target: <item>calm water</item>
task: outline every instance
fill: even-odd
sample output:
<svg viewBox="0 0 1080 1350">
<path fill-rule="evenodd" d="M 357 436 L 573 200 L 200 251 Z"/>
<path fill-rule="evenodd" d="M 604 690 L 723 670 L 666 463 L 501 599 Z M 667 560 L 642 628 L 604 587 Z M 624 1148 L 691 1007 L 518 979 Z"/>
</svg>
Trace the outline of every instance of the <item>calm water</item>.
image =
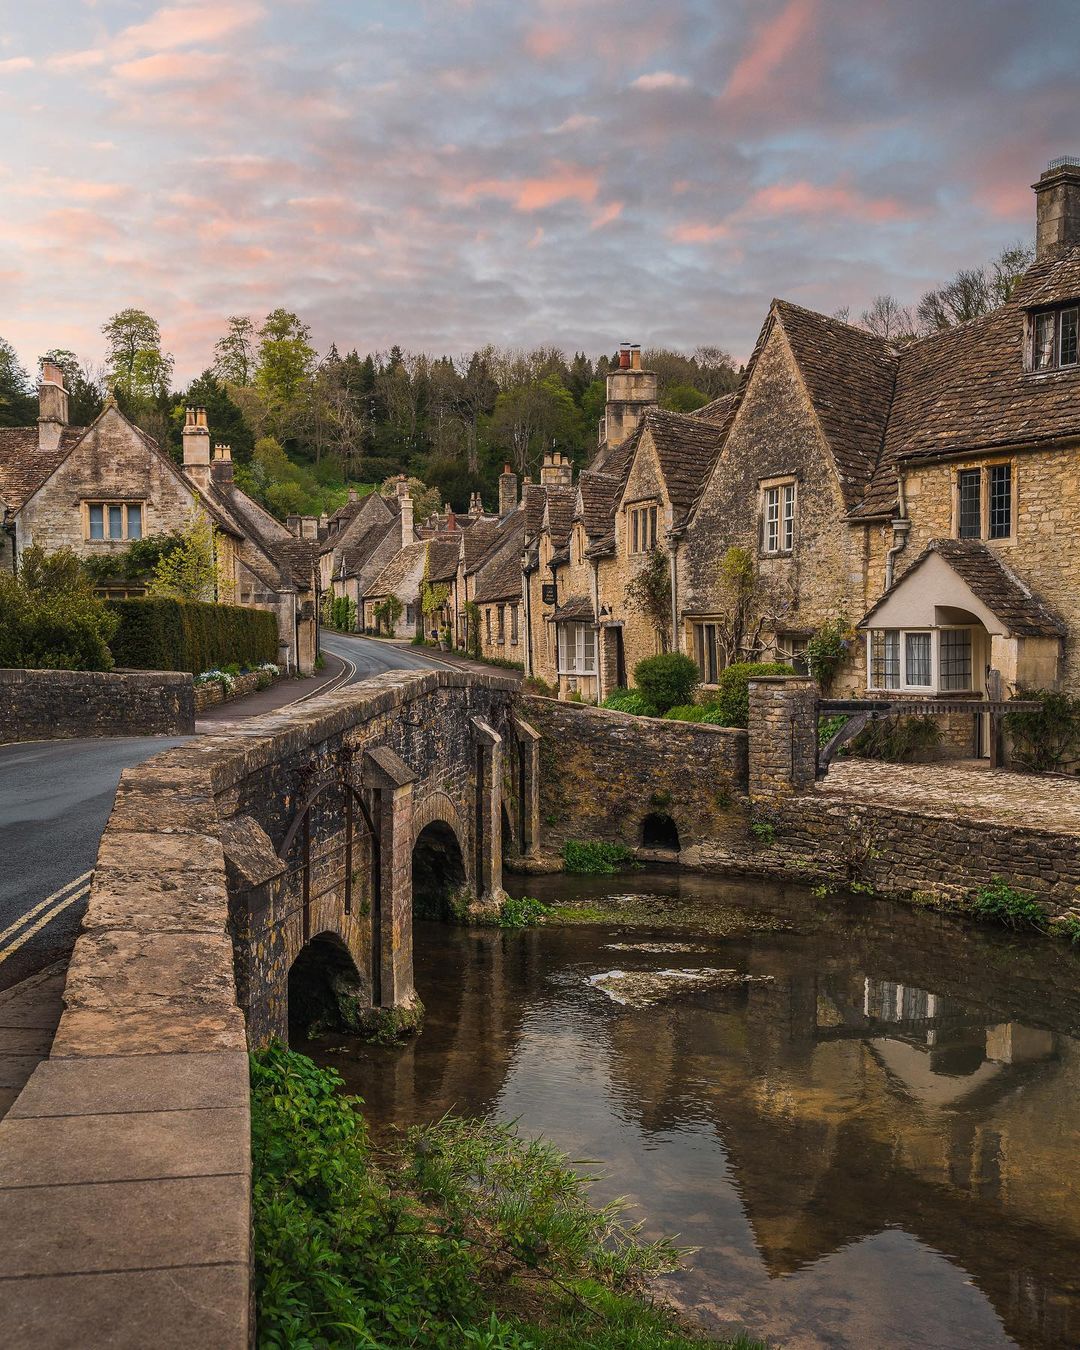
<svg viewBox="0 0 1080 1350">
<path fill-rule="evenodd" d="M 980 1347 L 1080 1345 L 1080 963 L 1063 945 L 1005 938 L 902 907 L 863 900 L 818 902 L 799 889 L 699 878 L 639 874 L 631 878 L 527 880 L 523 888 L 548 900 L 649 892 L 703 914 L 734 905 L 753 923 L 781 918 L 789 928 L 724 938 L 678 927 L 609 924 L 514 933 L 418 924 L 416 982 L 427 1009 L 427 1029 L 413 1044 L 391 1049 L 318 1047 L 382 1124 L 430 1120 L 447 1110 L 519 1119 L 524 1130 L 544 1133 L 575 1157 L 600 1160 L 607 1175 L 599 1195 L 629 1194 L 648 1218 L 648 1227 L 699 1248 L 689 1270 L 668 1282 L 675 1297 L 716 1330 L 738 1325 L 786 1347 Z M 652 972 L 727 968 L 767 978 L 736 988 L 685 987 L 646 1007 L 619 1003 L 589 979 L 613 971 Z M 680 943 L 699 950 L 648 951 Z"/>
</svg>

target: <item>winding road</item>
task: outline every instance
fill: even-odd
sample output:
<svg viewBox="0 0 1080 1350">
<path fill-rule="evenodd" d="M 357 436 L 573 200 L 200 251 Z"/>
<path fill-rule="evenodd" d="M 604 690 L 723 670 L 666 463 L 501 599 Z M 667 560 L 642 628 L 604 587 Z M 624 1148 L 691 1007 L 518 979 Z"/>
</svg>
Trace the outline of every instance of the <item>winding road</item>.
<svg viewBox="0 0 1080 1350">
<path fill-rule="evenodd" d="M 109 816 L 121 772 L 188 738 L 147 737 L 27 742 L 0 746 L 0 977 L 0 990 L 9 987 L 69 954 L 85 909 L 100 837 Z M 282 699 L 297 686 L 280 685 L 232 705 L 224 705 L 199 722 L 198 731 L 224 731 L 228 723 L 302 701 L 346 684 L 359 682 L 386 671 L 432 669 L 445 663 L 421 650 L 344 634 L 323 633 L 322 648 L 340 661 L 342 667 L 309 691 L 291 699 Z"/>
</svg>

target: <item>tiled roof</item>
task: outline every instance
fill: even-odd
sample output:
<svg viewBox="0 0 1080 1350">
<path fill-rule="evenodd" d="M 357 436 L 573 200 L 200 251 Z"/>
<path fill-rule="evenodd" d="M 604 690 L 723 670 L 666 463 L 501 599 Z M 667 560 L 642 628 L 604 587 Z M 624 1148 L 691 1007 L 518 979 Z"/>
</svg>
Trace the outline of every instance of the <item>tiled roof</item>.
<svg viewBox="0 0 1080 1350">
<path fill-rule="evenodd" d="M 545 485 L 547 517 L 552 544 L 556 549 L 564 547 L 568 540 L 572 524 L 577 495 L 575 488 L 552 485 Z"/>
<path fill-rule="evenodd" d="M 556 608 L 552 617 L 555 622 L 572 621 L 580 621 L 595 622 L 595 614 L 591 598 L 584 596 L 572 596 Z"/>
<path fill-rule="evenodd" d="M 1010 302 L 1023 308 L 1029 308 L 1077 299 L 1080 295 L 1080 246 L 1064 246 L 1054 250 L 1043 259 L 1036 261 L 1024 274 L 1015 287 L 1010 297 Z"/>
<path fill-rule="evenodd" d="M 403 547 L 389 560 L 366 589 L 365 598 L 383 597 L 397 593 L 408 580 L 413 569 L 417 568 L 422 576 L 426 542 L 419 541 Z"/>
<path fill-rule="evenodd" d="M 208 492 L 203 495 L 210 503 L 227 512 L 235 529 L 252 542 L 277 568 L 283 579 L 303 590 L 312 589 L 313 575 L 318 565 L 319 546 L 317 541 L 297 538 L 260 505 L 236 486 L 228 487 L 213 483 Z"/>
<path fill-rule="evenodd" d="M 725 428 L 729 423 L 737 401 L 737 395 L 735 391 L 721 396 L 704 405 L 689 415 Z"/>
<path fill-rule="evenodd" d="M 580 516 L 589 540 L 594 540 L 610 532 L 622 479 L 617 475 L 584 470 L 579 475 L 578 487 L 581 504 Z"/>
<path fill-rule="evenodd" d="M 673 506 L 674 524 L 679 526 L 686 517 L 719 452 L 723 438 L 717 425 L 692 416 L 650 408 L 644 415 L 642 426 L 650 434 L 657 453 L 669 497 Z"/>
<path fill-rule="evenodd" d="M 456 576 L 460 549 L 460 537 L 455 531 L 451 533 L 434 537 L 426 541 L 429 551 L 428 580 L 441 582 L 450 581 Z"/>
<path fill-rule="evenodd" d="M 1056 637 L 1065 636 L 1066 626 L 985 544 L 975 540 L 932 539 L 916 560 L 860 621 L 859 627 L 865 627 L 883 603 L 896 592 L 933 553 L 941 556 L 981 602 L 1001 621 L 1010 635 Z"/>
<path fill-rule="evenodd" d="M 863 497 L 881 458 L 897 367 L 897 356 L 886 340 L 842 322 L 784 301 L 773 301 L 773 308 L 787 337 L 840 476 L 844 498 L 849 508 L 857 506 Z"/>
<path fill-rule="evenodd" d="M 499 531 L 499 523 L 496 519 L 479 518 L 465 534 L 463 541 L 465 571 L 470 572 L 477 567 L 496 541 Z"/>
<path fill-rule="evenodd" d="M 85 427 L 68 427 L 62 431 L 58 448 L 48 451 L 39 449 L 38 430 L 35 426 L 26 428 L 0 428 L 0 503 L 15 511 L 19 510 L 63 461 L 85 433 Z"/>
<path fill-rule="evenodd" d="M 522 595 L 522 574 L 521 559 L 524 541 L 524 512 L 520 508 L 505 518 L 499 543 L 491 551 L 478 572 L 474 598 L 478 602 L 517 598 Z"/>
</svg>

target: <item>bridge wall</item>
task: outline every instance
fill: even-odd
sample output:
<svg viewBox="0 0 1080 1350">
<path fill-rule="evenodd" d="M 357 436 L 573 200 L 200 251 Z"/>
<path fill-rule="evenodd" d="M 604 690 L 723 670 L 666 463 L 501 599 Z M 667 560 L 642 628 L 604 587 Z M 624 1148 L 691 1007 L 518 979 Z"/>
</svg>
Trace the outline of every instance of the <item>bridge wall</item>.
<svg viewBox="0 0 1080 1350">
<path fill-rule="evenodd" d="M 0 669 L 0 743 L 40 739 L 189 734 L 194 731 L 194 688 L 190 674 L 174 672 L 140 672 L 132 673 L 10 669 Z"/>
</svg>

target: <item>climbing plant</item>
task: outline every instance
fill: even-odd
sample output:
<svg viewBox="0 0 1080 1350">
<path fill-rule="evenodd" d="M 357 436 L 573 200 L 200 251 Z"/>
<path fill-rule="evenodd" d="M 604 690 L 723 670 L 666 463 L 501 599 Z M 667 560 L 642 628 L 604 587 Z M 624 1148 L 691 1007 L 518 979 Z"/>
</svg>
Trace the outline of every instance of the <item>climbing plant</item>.
<svg viewBox="0 0 1080 1350">
<path fill-rule="evenodd" d="M 390 638 L 395 637 L 397 624 L 401 617 L 404 608 L 402 603 L 396 595 L 391 594 L 384 600 L 372 608 L 377 628 L 384 629 Z"/>
<path fill-rule="evenodd" d="M 450 593 L 450 588 L 448 584 L 444 583 L 433 584 L 430 579 L 430 544 L 425 548 L 423 576 L 421 590 L 421 608 L 424 615 L 429 616 L 435 614 L 445 606 Z"/>
<path fill-rule="evenodd" d="M 625 585 L 625 599 L 630 606 L 646 616 L 653 625 L 659 637 L 662 649 L 665 653 L 670 648 L 671 624 L 671 570 L 668 555 L 658 546 L 654 546 L 633 578 Z"/>
<path fill-rule="evenodd" d="M 850 648 L 853 635 L 848 621 L 840 616 L 826 621 L 808 641 L 806 654 L 807 666 L 810 676 L 816 680 L 823 690 L 828 690 L 845 659 Z"/>
<path fill-rule="evenodd" d="M 465 606 L 466 626 L 466 643 L 468 654 L 479 661 L 481 655 L 481 614 L 479 606 L 475 601 L 468 601 Z"/>
</svg>

